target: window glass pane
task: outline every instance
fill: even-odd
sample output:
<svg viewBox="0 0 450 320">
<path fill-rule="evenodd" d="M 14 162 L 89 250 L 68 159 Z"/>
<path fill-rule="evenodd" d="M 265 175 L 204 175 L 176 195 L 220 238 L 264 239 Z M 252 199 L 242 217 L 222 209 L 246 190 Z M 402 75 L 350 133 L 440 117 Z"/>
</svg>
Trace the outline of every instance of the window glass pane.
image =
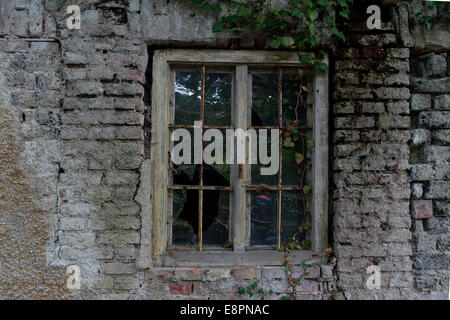
<svg viewBox="0 0 450 320">
<path fill-rule="evenodd" d="M 282 246 L 288 240 L 293 238 L 298 230 L 298 228 L 301 224 L 304 216 L 304 205 L 302 193 L 299 191 L 284 191 L 282 192 L 281 213 L 281 242 Z M 300 242 L 304 239 L 304 234 L 299 234 L 294 238 Z"/>
<path fill-rule="evenodd" d="M 198 177 L 199 173 L 197 169 L 196 171 L 196 165 L 186 165 L 182 164 L 180 165 L 176 165 L 172 163 L 172 173 L 173 185 L 199 185 L 199 179 Z"/>
<path fill-rule="evenodd" d="M 229 73 L 206 73 L 205 92 L 205 125 L 214 126 L 226 126 L 231 125 L 231 112 L 232 90 L 232 75 Z"/>
<path fill-rule="evenodd" d="M 300 136 L 294 135 L 289 136 L 283 136 L 282 157 L 282 185 L 301 185 L 301 178 L 305 179 L 306 175 L 305 169 L 306 159 L 305 151 L 303 144 L 306 144 L 306 138 Z"/>
<path fill-rule="evenodd" d="M 229 242 L 229 224 L 230 202 L 230 192 L 228 191 L 205 190 L 203 196 L 204 201 L 203 210 L 203 245 L 213 245 L 222 247 Z"/>
<path fill-rule="evenodd" d="M 254 246 L 259 245 L 276 245 L 277 237 L 277 192 L 263 191 L 249 193 L 251 204 L 251 217 L 250 228 L 251 234 L 250 241 L 250 245 Z"/>
<path fill-rule="evenodd" d="M 172 233 L 172 245 L 184 245 L 197 244 L 197 238 L 194 234 L 194 230 L 193 225 L 198 225 L 195 221 L 196 216 L 198 222 L 198 191 L 192 190 L 183 191 L 179 190 L 173 190 L 173 210 Z M 195 216 L 195 209 L 197 213 Z"/>
<path fill-rule="evenodd" d="M 307 93 L 304 88 L 307 87 L 307 83 L 306 78 L 302 78 L 295 73 L 290 72 L 288 73 L 284 73 L 282 78 L 283 116 L 283 125 L 288 125 L 293 122 L 297 120 L 300 127 L 305 127 L 307 123 L 307 119 L 306 114 L 307 110 L 305 106 L 303 105 L 307 103 Z"/>
<path fill-rule="evenodd" d="M 175 124 L 193 125 L 195 121 L 199 121 L 201 112 L 201 72 L 175 72 Z"/>
<path fill-rule="evenodd" d="M 203 190 L 203 243 L 206 245 L 224 245 L 228 242 L 229 206 L 230 198 L 229 191 L 209 190 Z M 198 243 L 198 236 L 199 228 L 198 224 L 199 212 L 199 190 L 188 190 L 184 191 L 174 190 L 173 195 L 173 245 L 179 245 L 194 244 Z M 203 175 L 203 181 L 205 186 L 230 186 L 229 178 L 230 170 L 228 165 L 211 165 L 204 164 Z M 198 186 L 200 181 L 200 165 L 173 165 L 173 180 L 175 185 L 194 185 Z"/>
<path fill-rule="evenodd" d="M 252 126 L 278 126 L 278 74 L 274 73 L 252 73 L 252 95 L 251 118 Z"/>
</svg>

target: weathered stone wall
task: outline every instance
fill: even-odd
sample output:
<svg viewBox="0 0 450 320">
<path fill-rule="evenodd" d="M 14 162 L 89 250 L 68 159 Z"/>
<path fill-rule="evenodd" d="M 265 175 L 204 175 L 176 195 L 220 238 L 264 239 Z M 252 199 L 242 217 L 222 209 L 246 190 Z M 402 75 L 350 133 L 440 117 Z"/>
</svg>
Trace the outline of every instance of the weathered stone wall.
<svg viewBox="0 0 450 320">
<path fill-rule="evenodd" d="M 417 52 L 411 60 L 412 70 L 412 92 L 411 107 L 413 124 L 411 147 L 411 167 L 412 193 L 413 198 L 411 204 L 413 223 L 415 286 L 425 292 L 431 291 L 440 292 L 440 297 L 445 298 L 448 293 L 448 285 L 450 274 L 450 205 L 449 200 L 450 186 L 450 97 L 448 88 L 450 84 L 447 52 L 436 51 L 428 53 Z"/>
<path fill-rule="evenodd" d="M 147 0 L 71 1 L 82 8 L 82 30 L 67 30 L 65 9 L 68 1 L 15 0 L 0 2 L 0 258 L 0 296 L 7 298 L 181 299 L 185 298 L 236 299 L 238 288 L 258 281 L 261 288 L 275 292 L 270 298 L 278 299 L 290 291 L 284 267 L 150 268 L 151 230 L 141 229 L 142 219 L 147 219 L 151 202 L 149 188 L 150 109 L 151 56 L 153 48 L 265 48 L 265 39 L 249 38 L 238 41 L 226 34 L 215 35 L 210 31 L 215 17 L 196 11 L 185 1 Z M 380 299 L 445 298 L 449 273 L 449 155 L 448 74 L 444 66 L 450 46 L 448 28 L 437 25 L 434 33 L 427 33 L 414 19 L 414 12 L 421 4 L 416 0 L 412 9 L 404 4 L 391 8 L 383 7 L 383 29 L 371 32 L 365 26 L 367 3 L 361 1 L 355 9 L 351 22 L 346 24 L 348 38 L 347 43 L 327 42 L 337 48 L 330 67 L 331 91 L 334 106 L 330 113 L 330 125 L 334 131 L 330 147 L 333 152 L 332 202 L 330 220 L 334 235 L 330 242 L 336 253 L 337 265 L 325 264 L 311 268 L 297 291 L 298 299 L 342 299 L 375 298 Z M 81 290 L 65 290 L 65 270 L 70 264 L 81 267 Z M 382 289 L 366 290 L 366 266 L 376 263 L 381 268 Z"/>
<path fill-rule="evenodd" d="M 68 298 L 74 296 L 65 288 L 66 280 L 65 269 L 56 265 L 57 253 L 55 228 L 57 228 L 59 204 L 58 188 L 61 166 L 60 120 L 61 110 L 60 105 L 62 94 L 60 45 L 56 42 L 32 42 L 17 37 L 46 37 L 52 29 L 47 22 L 45 29 L 42 3 L 35 1 L 33 3 L 1 1 L 0 35 L 6 34 L 12 38 L 0 38 L 0 240 L 0 298 L 47 299 Z"/>
<path fill-rule="evenodd" d="M 390 20 L 384 23 L 381 30 L 369 32 L 365 25 L 365 15 L 356 16 L 353 21 L 346 25 L 348 37 L 346 44 L 338 48 L 335 69 L 336 84 L 334 94 L 334 163 L 334 225 L 335 249 L 338 261 L 339 287 L 343 289 L 347 297 L 353 299 L 376 299 L 407 298 L 407 289 L 411 288 L 412 280 L 411 243 L 411 219 L 409 211 L 410 186 L 408 177 L 410 128 L 409 105 L 410 94 L 409 85 L 409 59 L 410 51 L 401 44 L 397 36 L 394 24 Z M 366 270 L 369 265 L 378 265 L 381 271 L 381 290 L 366 290 Z"/>
</svg>

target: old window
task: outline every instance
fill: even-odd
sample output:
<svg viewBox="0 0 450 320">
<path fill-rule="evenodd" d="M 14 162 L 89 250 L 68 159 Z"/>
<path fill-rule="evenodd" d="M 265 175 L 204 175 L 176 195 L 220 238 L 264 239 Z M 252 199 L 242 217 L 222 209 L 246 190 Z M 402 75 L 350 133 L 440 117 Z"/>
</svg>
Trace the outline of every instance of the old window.
<svg viewBox="0 0 450 320">
<path fill-rule="evenodd" d="M 299 235 L 298 241 L 307 240 L 312 246 L 306 250 L 296 250 L 293 255 L 310 258 L 312 252 L 324 252 L 327 243 L 328 131 L 328 78 L 326 73 L 301 65 L 295 52 L 192 50 L 161 50 L 154 53 L 152 96 L 152 176 L 153 258 L 156 265 L 277 265 L 282 263 L 283 253 L 278 250 L 288 238 L 295 234 L 301 222 L 310 219 L 311 231 Z M 184 161 L 174 161 L 174 153 Z M 185 148 L 180 152 L 181 141 Z M 212 160 L 206 157 L 207 149 Z"/>
</svg>

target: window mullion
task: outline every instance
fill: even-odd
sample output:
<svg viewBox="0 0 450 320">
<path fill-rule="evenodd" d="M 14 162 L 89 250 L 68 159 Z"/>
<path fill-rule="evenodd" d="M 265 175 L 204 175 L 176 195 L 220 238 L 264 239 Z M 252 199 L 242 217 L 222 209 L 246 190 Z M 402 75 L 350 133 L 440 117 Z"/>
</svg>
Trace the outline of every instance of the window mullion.
<svg viewBox="0 0 450 320">
<path fill-rule="evenodd" d="M 246 204 L 246 193 L 245 189 L 246 185 L 247 169 L 245 164 L 236 164 L 234 167 L 234 202 L 233 225 L 234 230 L 233 235 L 233 247 L 235 252 L 244 252 L 246 244 L 246 227 L 247 223 Z M 248 89 L 247 85 L 248 75 L 248 69 L 247 65 L 238 65 L 236 68 L 236 75 L 235 116 L 235 129 L 247 130 L 247 119 Z M 235 142 L 235 159 L 237 159 L 237 146 Z"/>
<path fill-rule="evenodd" d="M 199 192 L 199 205 L 198 220 L 199 218 L 198 227 L 198 236 L 199 250 L 202 251 L 203 249 L 203 190 L 203 174 L 204 170 L 203 157 L 203 149 L 204 151 L 203 139 L 202 140 L 201 144 L 200 161 L 201 161 L 200 166 L 200 172 L 199 176 L 200 180 L 199 185 L 200 189 Z M 204 124 L 205 112 L 205 92 L 206 74 L 206 70 L 205 66 L 202 66 L 201 94 L 201 122 L 202 128 Z M 203 138 L 203 135 L 203 128 L 202 130 L 201 134 Z"/>
<path fill-rule="evenodd" d="M 312 153 L 312 173 L 313 191 L 312 212 L 312 228 L 311 232 L 312 250 L 315 252 L 322 253 L 327 249 L 328 215 L 328 141 L 329 137 L 328 116 L 329 107 L 328 94 L 328 74 L 327 72 L 316 69 L 312 87 L 313 97 L 313 137 L 315 144 Z M 321 62 L 328 64 L 328 57 L 325 57 Z"/>
</svg>

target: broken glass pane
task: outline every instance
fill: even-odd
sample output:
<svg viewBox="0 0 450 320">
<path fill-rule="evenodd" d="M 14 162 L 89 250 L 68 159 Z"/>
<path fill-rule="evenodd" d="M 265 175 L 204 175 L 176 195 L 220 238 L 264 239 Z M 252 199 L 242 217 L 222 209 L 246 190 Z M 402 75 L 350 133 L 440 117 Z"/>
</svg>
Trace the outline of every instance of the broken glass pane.
<svg viewBox="0 0 450 320">
<path fill-rule="evenodd" d="M 228 242 L 229 208 L 229 191 L 211 190 L 203 190 L 203 243 L 208 245 L 224 245 Z M 173 244 L 180 244 L 182 245 L 198 243 L 199 223 L 199 190 L 190 190 L 182 191 L 174 190 L 173 203 Z M 225 187 L 230 185 L 229 178 L 230 171 L 228 165 L 217 165 L 211 166 L 204 163 L 203 174 L 203 182 L 205 186 Z M 173 165 L 173 178 L 174 184 L 185 185 L 193 185 L 198 186 L 200 181 L 200 165 L 186 166 L 182 165 L 178 166 Z"/>
<path fill-rule="evenodd" d="M 192 206 L 190 204 L 186 205 L 187 202 L 194 202 L 196 192 L 198 198 L 198 191 L 191 191 L 173 190 L 172 211 L 173 209 L 172 234 L 172 245 L 184 245 L 197 244 L 192 225 L 187 221 L 185 219 L 187 215 L 185 210 Z M 198 199 L 197 201 L 197 208 L 198 206 Z"/>
</svg>

